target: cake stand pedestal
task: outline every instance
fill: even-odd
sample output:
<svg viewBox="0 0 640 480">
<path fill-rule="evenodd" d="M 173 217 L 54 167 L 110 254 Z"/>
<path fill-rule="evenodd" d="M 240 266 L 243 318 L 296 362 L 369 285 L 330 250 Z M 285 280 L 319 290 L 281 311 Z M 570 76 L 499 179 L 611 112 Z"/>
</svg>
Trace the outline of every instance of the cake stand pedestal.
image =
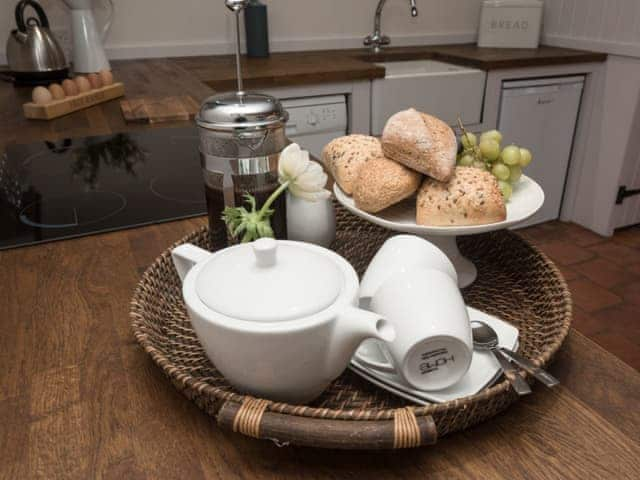
<svg viewBox="0 0 640 480">
<path fill-rule="evenodd" d="M 482 225 L 462 226 L 431 226 L 419 225 L 415 223 L 415 197 L 392 206 L 376 214 L 372 214 L 359 209 L 351 197 L 344 193 L 336 183 L 333 189 L 337 200 L 353 214 L 380 226 L 395 231 L 412 234 L 426 239 L 441 249 L 448 257 L 455 267 L 458 277 L 458 283 L 461 289 L 471 285 L 477 277 L 477 270 L 474 264 L 461 253 L 457 245 L 457 236 L 479 234 L 512 227 L 523 222 L 536 213 L 542 206 L 544 202 L 544 193 L 540 185 L 530 178 L 523 175 L 520 181 L 513 186 L 513 194 L 507 205 L 507 217 L 505 221 Z"/>
</svg>

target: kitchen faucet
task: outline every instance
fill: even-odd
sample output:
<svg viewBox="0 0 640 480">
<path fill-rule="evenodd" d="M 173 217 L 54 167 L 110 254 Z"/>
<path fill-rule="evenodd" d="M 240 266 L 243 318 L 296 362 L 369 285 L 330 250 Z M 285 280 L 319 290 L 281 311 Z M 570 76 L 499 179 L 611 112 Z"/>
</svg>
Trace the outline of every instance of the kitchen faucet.
<svg viewBox="0 0 640 480">
<path fill-rule="evenodd" d="M 387 36 L 382 34 L 381 29 L 381 16 L 386 0 L 379 0 L 374 17 L 374 31 L 364 39 L 364 46 L 370 46 L 375 53 L 379 53 L 383 46 L 390 44 L 390 38 Z M 411 10 L 410 11 L 412 17 L 418 17 L 418 12 L 416 4 L 416 0 L 409 0 Z"/>
</svg>

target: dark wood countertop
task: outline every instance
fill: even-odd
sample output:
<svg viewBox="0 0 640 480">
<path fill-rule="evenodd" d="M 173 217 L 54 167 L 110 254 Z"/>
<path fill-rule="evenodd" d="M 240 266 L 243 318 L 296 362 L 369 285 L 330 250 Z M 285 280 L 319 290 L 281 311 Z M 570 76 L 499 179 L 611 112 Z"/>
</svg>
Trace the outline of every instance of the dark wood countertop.
<svg viewBox="0 0 640 480">
<path fill-rule="evenodd" d="M 178 122 L 149 125 L 126 123 L 121 113 L 119 99 L 112 100 L 50 121 L 32 120 L 24 118 L 21 105 L 31 99 L 31 87 L 15 87 L 8 83 L 0 83 L 0 153 L 8 143 L 22 143 L 97 135 L 151 128 L 161 128 L 187 125 L 191 122 Z M 125 84 L 126 97 L 131 98 L 146 96 L 167 96 L 189 94 L 198 102 L 215 92 L 201 82 L 196 76 L 180 67 L 177 63 L 170 59 L 142 59 L 138 60 L 113 61 L 112 66 L 115 78 Z"/>
<path fill-rule="evenodd" d="M 511 49 L 481 49 L 472 44 L 416 47 L 389 47 L 380 54 L 374 54 L 365 49 L 277 53 L 266 59 L 243 59 L 245 82 L 248 88 L 262 88 L 374 79 L 384 77 L 384 69 L 374 63 L 395 60 L 434 59 L 467 65 L 487 70 L 493 69 L 605 61 L 606 54 L 543 46 L 535 50 Z M 199 101 L 215 92 L 235 89 L 235 69 L 233 56 L 201 56 L 164 59 L 143 59 L 111 62 L 116 78 L 124 82 L 127 97 L 180 95 L 189 94 Z M 9 142 L 24 143 L 45 139 L 56 140 L 63 138 L 106 134 L 119 131 L 156 127 L 126 124 L 121 114 L 118 99 L 83 110 L 52 121 L 27 120 L 22 115 L 22 104 L 30 99 L 31 88 L 15 88 L 9 83 L 0 83 L 0 152 Z M 176 126 L 180 123 L 158 125 L 162 127 Z"/>
<path fill-rule="evenodd" d="M 246 86 L 250 88 L 265 88 L 380 78 L 384 78 L 384 68 L 374 64 L 379 62 L 432 59 L 488 70 L 580 63 L 601 62 L 607 59 L 607 54 L 554 47 L 542 46 L 537 49 L 512 49 L 480 48 L 473 44 L 455 45 L 403 47 L 389 47 L 376 54 L 367 49 L 333 50 L 308 52 L 294 52 L 274 53 L 267 59 L 243 58 L 243 69 Z M 235 71 L 234 56 L 189 57 L 174 59 L 178 64 L 215 90 L 230 90 L 235 88 Z"/>
<path fill-rule="evenodd" d="M 481 48 L 474 44 L 461 44 L 459 45 L 439 45 L 420 47 L 391 47 L 378 54 L 364 51 L 358 58 L 373 61 L 388 61 L 411 60 L 429 58 L 445 62 L 468 66 L 488 71 L 490 70 L 544 66 L 581 63 L 602 62 L 606 60 L 608 54 L 548 46 L 541 46 L 536 49 L 519 49 Z"/>
<path fill-rule="evenodd" d="M 206 221 L 198 218 L 0 252 L 0 430 L 0 478 L 257 478 L 314 478 L 377 477 L 424 478 L 431 474 L 448 478 L 485 477 L 572 478 L 633 477 L 640 469 L 640 374 L 580 334 L 572 331 L 551 369 L 563 384 L 551 392 L 537 385 L 533 394 L 491 421 L 466 432 L 444 438 L 434 447 L 398 452 L 342 452 L 280 447 L 220 430 L 212 419 L 178 393 L 132 337 L 128 313 L 131 294 L 143 271 L 170 244 Z M 184 126 L 186 122 L 149 127 L 124 123 L 116 100 L 49 122 L 27 121 L 19 109 L 30 93 L 3 83 L 0 87 L 0 148 L 10 142 L 27 142 L 138 129 Z M 128 96 L 190 94 L 199 101 L 214 91 L 199 80 L 198 68 L 188 68 L 191 60 L 161 59 L 113 62 L 115 75 L 125 82 Z"/>
<path fill-rule="evenodd" d="M 580 334 L 572 330 L 550 370 L 563 382 L 553 391 L 536 384 L 533 394 L 524 398 L 501 415 L 470 430 L 440 439 L 437 445 L 416 450 L 381 452 L 347 452 L 276 446 L 270 442 L 250 439 L 218 428 L 215 421 L 180 394 L 136 342 L 130 330 L 129 301 L 141 274 L 159 253 L 176 240 L 203 224 L 205 219 L 192 219 L 0 252 L 0 453 L 0 478 L 86 479 L 91 478 L 147 479 L 396 478 L 411 479 L 438 478 L 636 478 L 640 468 L 640 374 Z"/>
</svg>

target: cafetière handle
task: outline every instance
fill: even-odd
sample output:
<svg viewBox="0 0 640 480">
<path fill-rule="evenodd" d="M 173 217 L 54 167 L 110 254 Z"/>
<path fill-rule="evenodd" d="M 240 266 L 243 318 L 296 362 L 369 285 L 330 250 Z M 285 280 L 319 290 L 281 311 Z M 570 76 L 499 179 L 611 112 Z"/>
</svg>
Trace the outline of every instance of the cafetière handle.
<svg viewBox="0 0 640 480">
<path fill-rule="evenodd" d="M 17 27 L 20 32 L 26 33 L 26 25 L 24 19 L 24 10 L 29 6 L 34 9 L 38 17 L 39 22 L 41 27 L 45 28 L 49 28 L 49 22 L 47 17 L 42 7 L 38 3 L 33 0 L 22 0 L 16 5 L 15 14 L 15 18 Z"/>
</svg>

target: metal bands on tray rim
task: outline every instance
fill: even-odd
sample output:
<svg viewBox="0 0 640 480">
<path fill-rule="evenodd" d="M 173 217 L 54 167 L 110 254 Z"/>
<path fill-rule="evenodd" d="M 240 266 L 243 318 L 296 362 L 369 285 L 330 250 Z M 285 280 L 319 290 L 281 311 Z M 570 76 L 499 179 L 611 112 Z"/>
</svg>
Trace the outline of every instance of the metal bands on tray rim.
<svg viewBox="0 0 640 480">
<path fill-rule="evenodd" d="M 558 269 L 543 253 L 516 234 L 508 231 L 490 233 L 459 238 L 460 248 L 479 268 L 478 280 L 462 292 L 468 304 L 513 323 L 521 329 L 520 352 L 542 367 L 549 362 L 564 340 L 570 328 L 572 309 L 571 297 L 567 285 Z M 172 263 L 169 247 L 144 273 L 135 291 L 131 306 L 134 336 L 143 348 L 171 379 L 176 387 L 210 415 L 216 415 L 225 402 L 235 402 L 241 406 L 248 397 L 235 391 L 208 360 L 192 328 L 183 303 L 181 285 Z M 415 417 L 432 416 L 437 428 L 438 437 L 467 428 L 491 417 L 508 407 L 517 397 L 506 378 L 475 395 L 439 404 L 415 405 L 374 386 L 347 370 L 327 388 L 321 397 L 310 405 L 303 406 L 269 401 L 263 411 L 301 417 L 350 421 L 394 420 L 399 409 L 410 406 Z M 378 248 L 394 233 L 358 218 L 336 203 L 337 237 L 332 248 L 346 258 L 361 275 Z M 224 232 L 211 232 L 203 228 L 178 241 L 174 246 L 188 242 L 214 250 L 224 247 Z"/>
</svg>

